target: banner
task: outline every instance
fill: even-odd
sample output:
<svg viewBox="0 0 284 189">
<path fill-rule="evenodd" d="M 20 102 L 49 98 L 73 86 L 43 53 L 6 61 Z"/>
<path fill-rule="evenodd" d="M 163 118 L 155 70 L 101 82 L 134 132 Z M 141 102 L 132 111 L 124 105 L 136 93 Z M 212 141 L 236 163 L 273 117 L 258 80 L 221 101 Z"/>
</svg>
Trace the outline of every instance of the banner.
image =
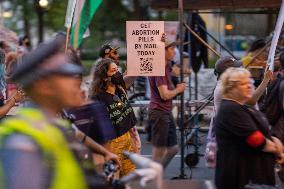
<svg viewBox="0 0 284 189">
<path fill-rule="evenodd" d="M 162 36 L 164 32 L 164 21 L 127 21 L 126 24 L 127 48 L 127 76 L 165 76 L 165 44 L 161 40 Z"/>
<path fill-rule="evenodd" d="M 93 17 L 99 6 L 102 2 L 102 0 L 77 0 L 76 7 L 75 9 L 73 23 L 75 24 L 72 26 L 71 35 L 71 40 L 72 46 L 76 49 L 79 47 L 84 37 L 86 37 L 86 33 L 88 30 L 88 28 Z"/>
</svg>

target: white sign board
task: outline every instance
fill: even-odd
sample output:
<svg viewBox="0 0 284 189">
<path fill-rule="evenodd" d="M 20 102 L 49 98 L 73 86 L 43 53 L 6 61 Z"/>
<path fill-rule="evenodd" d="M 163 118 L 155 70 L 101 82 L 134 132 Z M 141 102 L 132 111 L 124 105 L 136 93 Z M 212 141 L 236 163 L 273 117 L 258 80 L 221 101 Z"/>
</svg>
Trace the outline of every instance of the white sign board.
<svg viewBox="0 0 284 189">
<path fill-rule="evenodd" d="M 165 76 L 165 44 L 161 40 L 162 36 L 164 32 L 164 21 L 127 21 L 126 24 L 127 46 L 127 76 Z"/>
</svg>

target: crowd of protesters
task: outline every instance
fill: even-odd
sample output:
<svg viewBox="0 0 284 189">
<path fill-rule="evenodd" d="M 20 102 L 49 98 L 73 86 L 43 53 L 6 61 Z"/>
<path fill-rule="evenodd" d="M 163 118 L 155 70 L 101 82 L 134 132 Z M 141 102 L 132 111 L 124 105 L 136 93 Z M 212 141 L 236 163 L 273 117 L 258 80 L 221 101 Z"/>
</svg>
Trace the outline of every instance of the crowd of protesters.
<svg viewBox="0 0 284 189">
<path fill-rule="evenodd" d="M 20 37 L 18 51 L 13 51 L 5 41 L 0 41 L 0 119 L 5 118 L 11 109 L 23 101 L 32 101 L 15 116 L 5 119 L 0 125 L 0 134 L 4 139 L 0 144 L 0 187 L 12 189 L 23 188 L 96 188 L 110 187 L 107 179 L 96 176 L 91 178 L 85 172 L 94 171 L 93 153 L 103 155 L 103 163 L 112 160 L 118 166 L 117 179 L 130 174 L 138 167 L 124 156 L 124 151 L 140 154 L 141 148 L 141 142 L 136 126 L 136 119 L 133 108 L 128 100 L 127 91 L 137 77 L 127 77 L 127 69 L 125 73 L 118 72 L 120 64 L 118 48 L 108 44 L 103 45 L 98 53 L 100 57 L 93 66 L 88 81 L 91 85 L 87 85 L 87 89 L 82 90 L 83 78 L 83 72 L 80 55 L 77 51 L 71 48 L 64 52 L 65 37 L 59 35 L 52 41 L 41 45 L 36 49 L 30 52 L 30 42 L 27 36 Z M 256 184 L 275 185 L 275 165 L 281 165 L 284 161 L 284 113 L 283 108 L 284 84 L 283 80 L 284 52 L 279 52 L 278 66 L 275 72 L 267 70 L 260 74 L 260 70 L 249 69 L 253 56 L 266 45 L 264 40 L 257 40 L 251 47 L 246 57 L 239 61 L 231 57 L 222 57 L 215 63 L 215 73 L 217 77 L 217 85 L 214 91 L 214 113 L 210 125 L 212 131 L 209 137 L 211 143 L 213 137 L 216 144 L 215 157 L 207 157 L 207 161 L 215 162 L 210 166 L 215 168 L 215 184 L 218 189 L 235 189 L 243 188 L 250 183 Z M 179 149 L 176 132 L 176 127 L 172 112 L 172 100 L 185 91 L 185 83 L 173 83 L 172 62 L 176 53 L 176 42 L 165 40 L 165 76 L 152 76 L 148 78 L 151 93 L 149 107 L 149 123 L 151 123 L 151 141 L 153 145 L 152 159 L 166 168 Z M 267 53 L 264 51 L 254 65 L 266 66 Z M 284 171 L 280 169 L 279 176 L 284 182 Z M 82 114 L 86 114 L 83 121 L 77 118 Z M 73 123 L 71 128 L 69 122 L 60 118 L 66 118 Z M 90 112 L 98 112 L 91 116 Z M 15 182 L 14 177 L 19 178 Z"/>
</svg>

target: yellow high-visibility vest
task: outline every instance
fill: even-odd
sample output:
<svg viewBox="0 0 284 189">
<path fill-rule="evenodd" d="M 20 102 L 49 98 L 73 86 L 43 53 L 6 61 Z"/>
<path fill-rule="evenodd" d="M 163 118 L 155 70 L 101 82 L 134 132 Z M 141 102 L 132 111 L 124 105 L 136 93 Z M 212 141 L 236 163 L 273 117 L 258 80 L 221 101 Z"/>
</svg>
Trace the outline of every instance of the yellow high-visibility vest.
<svg viewBox="0 0 284 189">
<path fill-rule="evenodd" d="M 39 110 L 32 108 L 23 108 L 18 115 L 12 118 L 6 120 L 0 124 L 0 147 L 6 137 L 14 133 L 19 133 L 30 137 L 40 148 L 43 153 L 45 158 L 52 161 L 54 170 L 53 171 L 53 177 L 50 186 L 51 189 L 87 189 L 87 185 L 84 176 L 83 172 L 73 154 L 69 148 L 66 140 L 62 132 L 56 127 L 49 123 L 43 113 Z M 4 186 L 4 172 L 0 170 L 0 178 L 2 174 L 2 178 L 0 180 L 3 183 L 0 185 Z M 0 186 L 0 189 L 5 188 Z"/>
</svg>

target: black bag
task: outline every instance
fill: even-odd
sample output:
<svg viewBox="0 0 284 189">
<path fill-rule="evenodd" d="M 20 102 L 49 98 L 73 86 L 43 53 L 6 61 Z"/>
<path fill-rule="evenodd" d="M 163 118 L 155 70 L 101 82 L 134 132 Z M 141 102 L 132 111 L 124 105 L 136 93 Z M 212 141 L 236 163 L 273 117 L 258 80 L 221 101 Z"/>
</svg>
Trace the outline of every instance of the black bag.
<svg viewBox="0 0 284 189">
<path fill-rule="evenodd" d="M 95 141 L 101 144 L 103 144 L 115 138 L 117 138 L 117 135 L 115 129 L 112 124 L 107 111 L 107 108 L 103 102 L 97 101 L 92 102 L 92 103 L 75 108 L 68 110 L 68 114 L 72 114 L 76 118 L 74 118 L 73 122 L 78 128 L 80 130 Z"/>
<path fill-rule="evenodd" d="M 278 74 L 276 79 L 273 81 L 268 85 L 266 94 L 263 96 L 259 103 L 259 107 L 260 111 L 264 113 L 266 116 L 270 124 L 270 125 L 274 126 L 280 118 L 283 113 L 283 109 L 282 104 L 283 97 L 284 87 L 280 87 L 280 86 L 284 86 L 283 84 L 281 85 L 281 84 L 284 79 L 284 75 L 280 74 Z"/>
</svg>

